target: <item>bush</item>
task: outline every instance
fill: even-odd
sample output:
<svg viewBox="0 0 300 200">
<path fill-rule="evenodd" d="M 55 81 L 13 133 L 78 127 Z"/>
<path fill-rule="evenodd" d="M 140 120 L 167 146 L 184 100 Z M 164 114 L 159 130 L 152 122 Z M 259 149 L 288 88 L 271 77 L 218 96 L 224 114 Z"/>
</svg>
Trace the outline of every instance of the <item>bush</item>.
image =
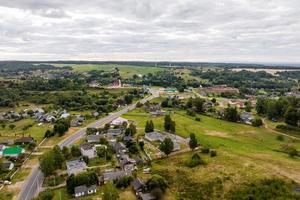
<svg viewBox="0 0 300 200">
<path fill-rule="evenodd" d="M 295 147 L 291 145 L 285 144 L 286 145 L 282 145 L 282 147 L 283 151 L 289 155 L 291 157 L 293 157 L 298 156 L 298 152 L 296 148 Z"/>
<path fill-rule="evenodd" d="M 300 128 L 289 125 L 278 125 L 277 124 L 276 129 L 278 129 L 286 131 L 295 131 L 300 132 Z"/>
<path fill-rule="evenodd" d="M 196 112 L 191 109 L 189 109 L 186 111 L 187 115 L 191 116 L 195 116 L 196 114 L 194 113 Z"/>
<path fill-rule="evenodd" d="M 202 147 L 204 148 L 201 148 L 201 153 L 208 154 L 210 151 L 210 149 L 206 147 Z"/>
<path fill-rule="evenodd" d="M 214 157 L 217 156 L 217 151 L 215 150 L 211 150 L 210 153 L 210 157 Z"/>
<path fill-rule="evenodd" d="M 116 187 L 119 188 L 126 188 L 130 185 L 133 180 L 133 177 L 131 176 L 127 176 L 123 177 L 116 181 Z"/>
<path fill-rule="evenodd" d="M 284 141 L 284 137 L 281 135 L 279 135 L 275 138 L 280 141 Z"/>
<path fill-rule="evenodd" d="M 48 189 L 48 190 L 45 191 L 40 194 L 38 200 L 52 200 L 54 196 L 54 193 Z"/>
<path fill-rule="evenodd" d="M 196 121 L 200 121 L 202 120 L 198 117 L 196 117 L 195 119 Z"/>
<path fill-rule="evenodd" d="M 260 118 L 256 118 L 252 120 L 252 126 L 257 127 L 259 127 L 263 125 L 263 123 L 261 119 Z"/>
<path fill-rule="evenodd" d="M 196 166 L 205 164 L 205 163 L 200 156 L 196 153 L 197 154 L 194 154 L 191 158 L 191 159 L 186 162 L 186 166 L 191 168 L 196 167 Z"/>
</svg>

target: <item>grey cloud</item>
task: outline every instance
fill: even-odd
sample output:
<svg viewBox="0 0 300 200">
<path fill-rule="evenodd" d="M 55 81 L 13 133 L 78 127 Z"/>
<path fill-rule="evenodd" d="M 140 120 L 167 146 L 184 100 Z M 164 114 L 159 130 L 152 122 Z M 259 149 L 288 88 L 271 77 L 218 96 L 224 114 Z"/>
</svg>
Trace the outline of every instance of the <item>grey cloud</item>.
<svg viewBox="0 0 300 200">
<path fill-rule="evenodd" d="M 29 60 L 50 59 L 81 59 L 108 60 L 113 59 L 136 60 L 166 60 L 243 61 L 273 61 L 282 62 L 291 60 L 299 62 L 300 52 L 300 0 L 272 0 L 268 1 L 254 0 L 226 0 L 222 1 L 200 0 L 113 0 L 109 1 L 105 0 L 90 1 L 74 0 L 65 1 L 53 0 L 29 0 L 25 1 L 19 0 L 0 0 L 0 50 L 5 52 L 0 55 L 0 59 L 24 59 Z"/>
</svg>

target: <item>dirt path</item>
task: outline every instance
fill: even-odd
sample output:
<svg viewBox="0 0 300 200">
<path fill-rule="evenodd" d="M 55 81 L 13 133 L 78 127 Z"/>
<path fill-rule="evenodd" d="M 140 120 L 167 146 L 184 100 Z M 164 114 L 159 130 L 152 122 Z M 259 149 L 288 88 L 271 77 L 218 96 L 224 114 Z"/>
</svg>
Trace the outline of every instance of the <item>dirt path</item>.
<svg viewBox="0 0 300 200">
<path fill-rule="evenodd" d="M 275 134 L 277 134 L 285 136 L 291 138 L 291 139 L 300 140 L 298 137 L 293 136 L 280 132 L 275 130 L 268 126 L 268 124 L 267 124 L 265 119 L 263 118 L 262 120 L 265 128 L 270 131 L 274 133 Z"/>
</svg>

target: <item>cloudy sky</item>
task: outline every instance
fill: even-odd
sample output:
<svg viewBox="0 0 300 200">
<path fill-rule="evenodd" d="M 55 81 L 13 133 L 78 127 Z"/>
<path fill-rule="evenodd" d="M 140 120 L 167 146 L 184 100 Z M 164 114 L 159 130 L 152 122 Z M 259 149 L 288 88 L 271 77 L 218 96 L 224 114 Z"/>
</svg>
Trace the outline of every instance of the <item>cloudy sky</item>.
<svg viewBox="0 0 300 200">
<path fill-rule="evenodd" d="M 161 60 L 178 61 L 244 62 L 300 62 L 300 0 L 294 0 L 96 0 L 0 0 L 0 60 L 146 60 L 157 61 Z"/>
</svg>

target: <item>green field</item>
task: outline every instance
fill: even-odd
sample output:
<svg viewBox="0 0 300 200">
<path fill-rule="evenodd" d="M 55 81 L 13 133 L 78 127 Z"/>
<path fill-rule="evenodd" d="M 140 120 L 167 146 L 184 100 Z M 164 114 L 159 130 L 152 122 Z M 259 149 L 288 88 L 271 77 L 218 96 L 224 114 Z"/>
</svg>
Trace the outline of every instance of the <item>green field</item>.
<svg viewBox="0 0 300 200">
<path fill-rule="evenodd" d="M 7 123 L 5 128 L 0 127 L 0 140 L 3 141 L 10 139 L 15 139 L 19 137 L 26 136 L 30 136 L 32 137 L 39 142 L 44 138 L 44 134 L 46 131 L 47 130 L 51 128 L 51 126 L 50 124 L 46 124 L 44 123 L 40 125 L 33 119 L 27 118 L 29 119 L 25 119 L 15 122 L 11 123 Z M 14 124 L 15 126 L 15 128 L 11 129 L 9 126 L 10 124 Z M 31 125 L 33 126 L 31 127 L 27 128 L 29 129 L 24 130 L 25 127 Z"/>
<path fill-rule="evenodd" d="M 110 64 L 67 64 L 69 65 L 63 64 L 52 64 L 55 66 L 59 67 L 66 66 L 70 66 L 76 71 L 83 72 L 87 71 L 96 70 L 110 71 L 117 67 L 118 68 L 119 68 L 121 76 L 124 78 L 132 77 L 135 74 L 140 74 L 145 75 L 143 74 L 153 73 L 161 71 L 165 70 L 164 69 L 159 67 L 152 67 L 134 66 L 130 65 Z"/>
<path fill-rule="evenodd" d="M 199 115 L 201 122 L 195 121 L 194 117 L 187 116 L 184 111 L 176 110 L 171 114 L 172 119 L 176 121 L 176 134 L 188 138 L 190 133 L 195 133 L 201 145 L 210 148 L 216 149 L 218 156 L 211 159 L 208 155 L 202 155 L 208 164 L 206 167 L 201 167 L 194 169 L 183 167 L 183 162 L 189 158 L 192 154 L 185 154 L 178 156 L 171 157 L 166 160 L 161 160 L 153 162 L 153 170 L 169 178 L 173 177 L 170 181 L 174 183 L 167 194 L 167 198 L 174 199 L 178 192 L 178 187 L 180 188 L 176 182 L 180 182 L 180 178 L 179 174 L 185 174 L 186 177 L 196 182 L 209 182 L 218 177 L 222 179 L 227 179 L 223 186 L 228 188 L 222 192 L 225 192 L 229 189 L 238 184 L 244 184 L 264 178 L 278 177 L 294 181 L 300 184 L 300 157 L 292 158 L 281 151 L 282 144 L 289 144 L 295 146 L 299 151 L 300 147 L 300 140 L 295 140 L 284 136 L 284 141 L 278 141 L 276 138 L 278 134 L 265 128 L 257 128 L 247 125 L 237 123 L 233 123 L 205 116 Z M 152 119 L 154 123 L 155 129 L 163 130 L 163 117 L 152 117 L 141 109 L 137 109 L 122 116 L 135 121 L 139 129 L 139 133 L 142 134 L 147 120 Z"/>
</svg>

